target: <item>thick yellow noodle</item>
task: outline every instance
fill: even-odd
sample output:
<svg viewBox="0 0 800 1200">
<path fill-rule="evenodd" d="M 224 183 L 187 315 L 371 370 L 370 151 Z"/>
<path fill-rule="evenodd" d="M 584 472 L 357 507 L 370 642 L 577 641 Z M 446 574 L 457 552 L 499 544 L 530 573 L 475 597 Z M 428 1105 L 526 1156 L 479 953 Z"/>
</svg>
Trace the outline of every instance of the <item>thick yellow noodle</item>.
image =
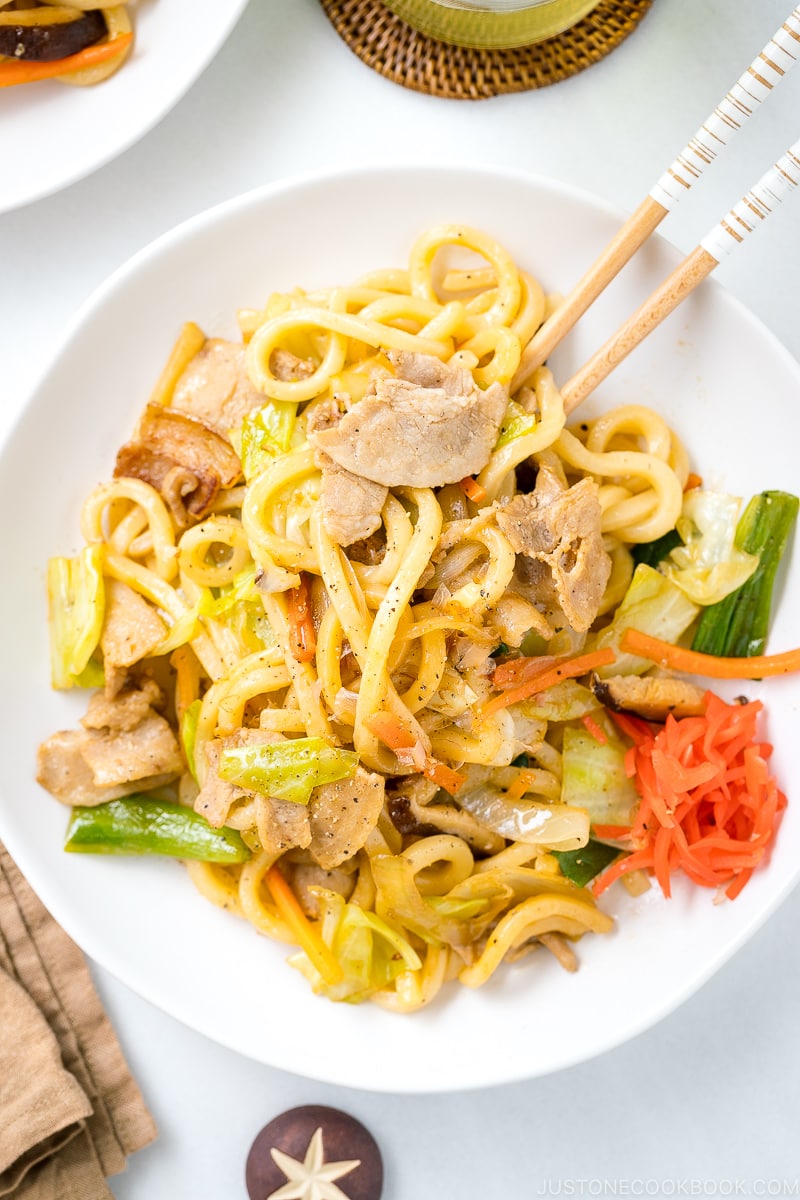
<svg viewBox="0 0 800 1200">
<path fill-rule="evenodd" d="M 570 484 L 587 477 L 598 485 L 604 541 L 612 566 L 599 614 L 612 612 L 631 578 L 630 543 L 654 540 L 675 526 L 688 473 L 685 450 L 663 420 L 643 406 L 628 406 L 568 427 L 557 383 L 545 365 L 514 400 L 529 420 L 522 434 L 498 442 L 477 478 L 479 500 L 468 501 L 458 487 L 391 486 L 381 512 L 381 555 L 371 556 L 336 544 L 322 518 L 319 463 L 305 436 L 305 418 L 325 401 L 338 396 L 386 350 L 431 355 L 471 371 L 478 386 L 510 385 L 524 349 L 554 303 L 491 237 L 461 225 L 440 225 L 423 233 L 412 247 L 407 268 L 376 270 L 347 286 L 282 295 L 240 314 L 249 378 L 265 398 L 299 406 L 294 444 L 241 485 L 219 494 L 208 517 L 179 531 L 158 491 L 140 480 L 122 478 L 96 488 L 83 507 L 85 541 L 104 547 L 104 572 L 132 588 L 161 613 L 170 629 L 166 648 L 192 647 L 205 678 L 193 751 L 198 785 L 207 773 L 206 747 L 248 725 L 279 735 L 315 737 L 356 752 L 361 765 L 401 787 L 421 780 L 419 766 L 390 750 L 371 728 L 375 713 L 387 712 L 410 732 L 429 759 L 471 771 L 543 808 L 560 806 L 561 752 L 547 718 L 526 717 L 527 768 L 514 765 L 522 735 L 509 709 L 479 715 L 491 692 L 485 662 L 499 639 L 496 623 L 504 613 L 528 614 L 530 628 L 560 644 L 545 618 L 513 587 L 518 555 L 494 519 L 499 506 L 517 494 L 517 473 L 530 464 L 549 464 Z M 346 868 L 353 886 L 348 900 L 410 946 L 403 969 L 371 998 L 394 1011 L 411 1011 L 429 1003 L 455 976 L 471 988 L 484 983 L 508 957 L 553 934 L 572 939 L 612 927 L 589 893 L 563 878 L 547 843 L 523 842 L 489 829 L 466 809 L 428 789 L 417 833 L 398 833 L 387 809 Z M 202 894 L 280 942 L 294 941 L 264 879 L 281 854 L 264 851 L 268 814 L 262 797 L 247 794 L 232 802 L 223 820 L 242 832 L 254 852 L 243 866 L 190 865 L 189 874 Z M 247 653 L 213 602 L 249 570 L 264 582 L 254 594 L 270 634 Z M 289 594 L 303 579 L 311 586 L 317 629 L 316 655 L 302 662 L 293 653 Z M 155 402 L 168 406 L 177 378 L 203 342 L 192 325 L 162 375 Z M 305 374 L 286 380 L 274 366 L 276 350 L 311 362 Z M 323 938 L 342 898 L 318 891 Z M 406 914 L 389 902 L 392 869 L 409 899 Z M 437 911 L 461 914 L 442 919 L 441 931 L 423 926 Z M 322 985 L 307 962 L 296 961 L 317 987 Z M 308 860 L 289 851 L 284 866 Z M 192 802 L 189 775 L 181 784 Z"/>
</svg>

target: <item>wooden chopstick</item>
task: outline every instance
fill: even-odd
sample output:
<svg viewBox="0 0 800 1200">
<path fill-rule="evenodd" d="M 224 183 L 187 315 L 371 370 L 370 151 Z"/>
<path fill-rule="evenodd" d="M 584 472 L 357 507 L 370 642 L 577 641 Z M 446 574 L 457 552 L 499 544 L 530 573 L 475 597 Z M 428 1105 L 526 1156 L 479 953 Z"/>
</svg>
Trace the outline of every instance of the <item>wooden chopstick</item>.
<svg viewBox="0 0 800 1200">
<path fill-rule="evenodd" d="M 718 264 L 760 226 L 783 198 L 800 184 L 800 139 L 799 138 L 724 217 L 638 309 L 561 389 L 565 410 L 568 414 L 659 324 L 713 271 Z"/>
<path fill-rule="evenodd" d="M 512 393 L 525 383 L 593 302 L 643 244 L 743 125 L 800 58 L 800 8 L 799 4 L 718 105 L 567 297 L 526 346 L 511 385 Z"/>
</svg>

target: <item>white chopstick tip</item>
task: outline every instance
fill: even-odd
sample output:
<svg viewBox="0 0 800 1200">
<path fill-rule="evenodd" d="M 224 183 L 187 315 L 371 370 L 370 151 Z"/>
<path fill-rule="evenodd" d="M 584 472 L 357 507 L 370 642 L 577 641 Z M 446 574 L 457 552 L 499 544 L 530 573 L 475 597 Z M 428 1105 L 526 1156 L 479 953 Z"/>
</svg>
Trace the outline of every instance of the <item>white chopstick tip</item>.
<svg viewBox="0 0 800 1200">
<path fill-rule="evenodd" d="M 708 234 L 701 242 L 701 246 L 719 262 L 726 257 L 751 233 L 760 225 L 789 193 L 800 186 L 800 141 L 798 139 Z"/>
<path fill-rule="evenodd" d="M 800 6 L 797 6 L 759 54 L 741 76 L 690 141 L 650 191 L 650 197 L 670 212 L 701 175 L 706 167 L 717 158 L 720 151 L 773 91 L 800 58 Z"/>
</svg>

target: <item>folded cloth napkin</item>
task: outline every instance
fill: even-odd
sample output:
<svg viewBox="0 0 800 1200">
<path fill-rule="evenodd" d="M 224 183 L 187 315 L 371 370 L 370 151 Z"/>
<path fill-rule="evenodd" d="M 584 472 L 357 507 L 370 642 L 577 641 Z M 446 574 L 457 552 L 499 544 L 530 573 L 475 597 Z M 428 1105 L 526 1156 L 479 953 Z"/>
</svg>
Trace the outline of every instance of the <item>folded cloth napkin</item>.
<svg viewBox="0 0 800 1200">
<path fill-rule="evenodd" d="M 153 1141 L 157 1131 L 96 992 L 84 956 L 44 908 L 0 842 L 0 1197 L 29 1200 L 103 1200 L 112 1196 L 105 1179 L 124 1170 L 129 1154 Z"/>
</svg>

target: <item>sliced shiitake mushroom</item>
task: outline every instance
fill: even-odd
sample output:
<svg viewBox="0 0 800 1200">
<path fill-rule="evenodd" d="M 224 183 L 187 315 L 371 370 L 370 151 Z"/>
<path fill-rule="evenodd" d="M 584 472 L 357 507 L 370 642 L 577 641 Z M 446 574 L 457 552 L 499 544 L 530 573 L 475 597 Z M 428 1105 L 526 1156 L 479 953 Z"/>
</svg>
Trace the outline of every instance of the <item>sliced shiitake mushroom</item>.
<svg viewBox="0 0 800 1200">
<path fill-rule="evenodd" d="M 704 690 L 687 681 L 669 677 L 652 676 L 618 675 L 601 679 L 596 676 L 592 677 L 591 688 L 598 700 L 612 711 L 636 715 L 653 722 L 664 722 L 670 713 L 677 717 L 702 715 L 705 711 Z"/>
<path fill-rule="evenodd" d="M 0 54 L 19 59 L 45 62 L 54 61 L 71 56 L 100 40 L 108 32 L 105 20 L 100 10 L 82 11 L 78 8 L 43 7 L 0 12 Z"/>
</svg>

